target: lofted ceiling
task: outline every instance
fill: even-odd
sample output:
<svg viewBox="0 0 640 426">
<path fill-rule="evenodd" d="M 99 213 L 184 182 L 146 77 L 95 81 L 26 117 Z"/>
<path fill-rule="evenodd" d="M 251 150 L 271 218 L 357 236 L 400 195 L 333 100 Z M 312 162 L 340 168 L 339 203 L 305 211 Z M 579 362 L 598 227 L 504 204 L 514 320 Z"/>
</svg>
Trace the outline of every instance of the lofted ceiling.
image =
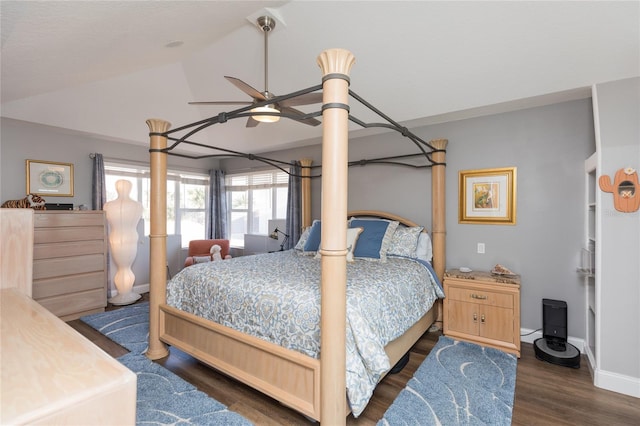
<svg viewBox="0 0 640 426">
<path fill-rule="evenodd" d="M 640 75 L 640 2 L 623 2 L 433 1 L 60 1 L 33 2 L 1 0 L 0 5 L 2 42 L 1 63 L 1 115 L 5 117 L 69 129 L 135 144 L 148 144 L 146 118 L 163 118 L 178 127 L 237 107 L 187 105 L 189 101 L 227 100 L 250 101 L 249 97 L 225 80 L 224 75 L 237 77 L 260 91 L 264 89 L 263 36 L 254 24 L 256 17 L 266 13 L 278 21 L 269 39 L 269 90 L 279 95 L 320 84 L 321 75 L 315 59 L 324 49 L 338 47 L 350 50 L 357 59 L 351 73 L 351 88 L 390 117 L 403 124 L 418 125 L 587 96 L 592 84 Z M 192 140 L 240 151 L 258 153 L 316 142 L 322 129 L 287 120 L 246 129 L 243 118 L 207 130 Z M 376 118 L 355 104 L 351 113 L 366 120 Z M 306 112 L 319 108 L 299 107 Z"/>
</svg>

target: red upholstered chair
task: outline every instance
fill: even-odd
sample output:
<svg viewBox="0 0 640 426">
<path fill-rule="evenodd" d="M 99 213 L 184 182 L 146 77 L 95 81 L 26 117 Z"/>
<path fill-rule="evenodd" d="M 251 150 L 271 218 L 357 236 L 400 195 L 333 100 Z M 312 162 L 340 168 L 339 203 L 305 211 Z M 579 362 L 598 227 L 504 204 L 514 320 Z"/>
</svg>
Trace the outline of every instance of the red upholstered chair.
<svg viewBox="0 0 640 426">
<path fill-rule="evenodd" d="M 196 263 L 194 257 L 201 257 L 210 256 L 210 250 L 212 246 L 216 244 L 221 247 L 221 257 L 224 259 L 232 258 L 229 253 L 230 247 L 230 242 L 226 239 L 207 239 L 203 240 L 193 240 L 189 242 L 188 256 L 185 261 L 185 267 L 190 266 Z"/>
</svg>

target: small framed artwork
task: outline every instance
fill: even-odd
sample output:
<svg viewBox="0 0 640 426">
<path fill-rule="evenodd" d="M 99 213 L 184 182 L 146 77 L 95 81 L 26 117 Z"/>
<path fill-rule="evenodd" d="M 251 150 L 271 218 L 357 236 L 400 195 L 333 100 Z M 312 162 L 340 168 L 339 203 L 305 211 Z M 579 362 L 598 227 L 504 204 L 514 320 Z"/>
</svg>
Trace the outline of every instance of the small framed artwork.
<svg viewBox="0 0 640 426">
<path fill-rule="evenodd" d="M 34 194 L 44 196 L 57 196 L 72 197 L 74 194 L 74 181 L 73 164 L 34 160 L 26 160 L 26 186 L 27 194 Z"/>
<path fill-rule="evenodd" d="M 516 225 L 516 174 L 517 170 L 514 166 L 507 168 L 500 168 L 459 171 L 459 223 L 478 224 L 495 224 Z"/>
</svg>

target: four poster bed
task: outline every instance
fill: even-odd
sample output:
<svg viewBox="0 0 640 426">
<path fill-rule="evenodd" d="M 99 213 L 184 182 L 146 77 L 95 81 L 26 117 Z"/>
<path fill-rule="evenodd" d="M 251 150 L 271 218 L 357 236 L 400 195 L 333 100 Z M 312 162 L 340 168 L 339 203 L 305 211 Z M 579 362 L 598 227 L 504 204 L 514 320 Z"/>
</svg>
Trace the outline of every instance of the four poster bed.
<svg viewBox="0 0 640 426">
<path fill-rule="evenodd" d="M 444 150 L 448 141 L 442 139 L 430 141 L 427 156 L 432 165 L 432 223 L 430 235 L 433 249 L 432 267 L 409 256 L 389 256 L 385 262 L 348 261 L 353 254 L 348 243 L 348 218 L 381 218 L 399 229 L 419 230 L 417 223 L 395 215 L 374 211 L 347 212 L 347 148 L 349 111 L 349 71 L 355 59 L 349 51 L 331 48 L 317 58 L 323 73 L 323 85 L 308 90 L 323 90 L 322 203 L 320 241 L 316 256 L 305 256 L 305 248 L 191 266 L 182 271 L 167 285 L 166 276 L 166 173 L 167 139 L 171 139 L 168 121 L 148 119 L 151 140 L 150 325 L 148 358 L 158 359 L 168 355 L 166 344 L 173 345 L 216 369 L 257 389 L 309 417 L 327 424 L 343 424 L 352 407 L 357 415 L 363 409 L 374 386 L 440 316 L 441 304 L 436 298 L 443 296 L 434 277 L 442 278 L 445 266 Z M 285 313 L 279 309 L 288 303 L 271 294 L 261 294 L 267 281 L 286 289 L 287 298 L 307 308 L 301 313 Z M 361 339 L 368 331 L 356 325 L 372 317 L 384 328 L 393 323 L 406 323 L 402 330 L 391 330 L 378 340 L 379 330 L 371 332 L 376 343 Z M 302 171 L 302 226 L 311 227 L 309 167 Z M 239 305 L 252 305 L 245 297 L 257 296 L 257 312 L 240 326 L 231 324 L 231 318 L 237 318 Z M 373 299 L 388 301 L 415 284 L 417 289 L 394 307 L 383 307 L 380 315 L 372 311 Z M 307 328 L 299 338 L 293 335 L 277 336 L 274 328 L 293 328 L 282 324 L 284 317 L 294 317 L 294 322 Z M 179 142 L 205 127 L 226 121 L 229 117 L 221 115 L 195 124 L 197 129 L 187 133 Z M 243 264 L 252 275 L 251 288 L 233 279 L 244 274 L 236 272 Z M 364 353 L 377 344 L 382 352 L 373 347 L 373 359 L 352 357 L 353 353 Z M 417 137 L 391 121 L 396 129 L 416 142 Z M 363 365 L 362 369 L 375 372 L 366 378 L 353 373 Z M 374 285 L 393 297 L 374 296 Z M 403 315 L 394 319 L 385 316 L 387 311 L 400 311 Z M 370 385 L 361 396 L 354 390 L 366 382 Z M 368 275 L 383 278 L 377 283 L 363 280 Z M 248 107 L 235 111 L 235 116 L 247 116 Z M 209 285 L 231 282 L 226 290 Z M 284 269 L 288 276 L 268 275 Z M 306 296 L 321 305 L 305 304 Z M 370 226 L 360 221 L 359 233 Z M 231 305 L 217 305 L 221 299 L 231 301 Z M 300 282 L 310 293 L 299 293 Z M 419 301 L 421 308 L 412 306 L 410 300 Z M 409 283 L 404 277 L 415 277 L 415 283 Z M 311 341 L 309 350 L 301 341 Z M 309 161 L 302 161 L 303 166 L 311 165 Z M 396 282 L 403 287 L 394 290 Z"/>
</svg>

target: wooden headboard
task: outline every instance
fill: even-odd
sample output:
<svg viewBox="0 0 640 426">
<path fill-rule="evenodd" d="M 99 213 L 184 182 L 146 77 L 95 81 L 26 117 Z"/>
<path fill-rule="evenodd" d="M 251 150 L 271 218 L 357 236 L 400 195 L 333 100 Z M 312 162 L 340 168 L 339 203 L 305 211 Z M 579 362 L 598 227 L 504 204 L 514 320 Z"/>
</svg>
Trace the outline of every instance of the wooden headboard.
<svg viewBox="0 0 640 426">
<path fill-rule="evenodd" d="M 381 211 L 369 210 L 356 210 L 348 212 L 347 217 L 372 217 L 397 221 L 405 226 L 410 227 L 421 226 L 410 220 L 394 214 Z"/>
</svg>

